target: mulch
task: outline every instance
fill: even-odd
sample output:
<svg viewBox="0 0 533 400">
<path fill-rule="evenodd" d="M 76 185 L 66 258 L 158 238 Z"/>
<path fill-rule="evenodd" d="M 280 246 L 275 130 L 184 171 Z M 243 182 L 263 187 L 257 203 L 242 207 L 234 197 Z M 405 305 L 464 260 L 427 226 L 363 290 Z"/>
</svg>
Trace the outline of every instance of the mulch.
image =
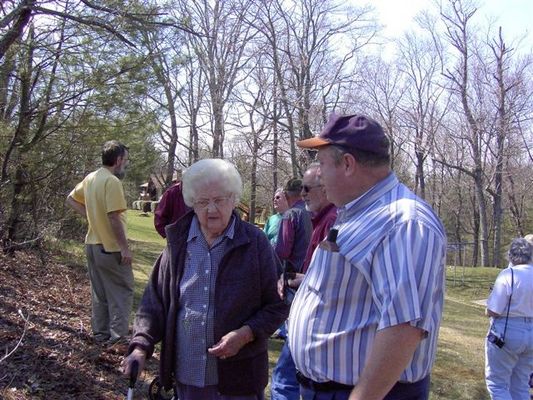
<svg viewBox="0 0 533 400">
<path fill-rule="evenodd" d="M 103 399 L 110 400 L 126 398 L 128 381 L 118 370 L 121 361 L 127 349 L 125 344 L 108 346 L 95 342 L 92 338 L 90 323 L 90 289 L 85 267 L 77 265 L 65 265 L 52 261 L 53 257 L 44 257 L 49 260 L 43 262 L 42 256 L 31 252 L 18 252 L 11 256 L 0 253 L 0 399 L 12 400 L 35 399 Z M 148 369 L 137 384 L 135 391 L 135 399 L 147 399 L 147 385 L 157 372 L 157 356 L 148 363 Z"/>
</svg>

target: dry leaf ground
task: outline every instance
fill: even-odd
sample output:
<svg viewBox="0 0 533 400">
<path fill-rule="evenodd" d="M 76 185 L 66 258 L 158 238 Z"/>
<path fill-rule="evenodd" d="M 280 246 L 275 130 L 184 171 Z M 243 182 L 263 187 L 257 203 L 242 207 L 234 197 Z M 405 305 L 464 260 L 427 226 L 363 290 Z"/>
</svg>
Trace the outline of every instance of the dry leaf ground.
<svg viewBox="0 0 533 400">
<path fill-rule="evenodd" d="M 90 298 L 89 283 L 84 266 L 69 266 L 49 261 L 43 264 L 41 257 L 29 252 L 18 252 L 12 257 L 0 253 L 0 360 L 15 349 L 9 357 L 0 363 L 0 399 L 12 400 L 33 399 L 126 399 L 128 380 L 117 370 L 126 349 L 124 345 L 107 347 L 92 340 L 90 326 Z M 141 399 L 146 397 L 146 384 L 143 379 L 137 385 L 135 399 Z M 150 362 L 151 369 L 142 377 L 150 381 L 158 362 Z M 24 331 L 24 337 L 20 345 L 16 347 Z M 18 311 L 28 318 L 27 324 Z"/>
</svg>

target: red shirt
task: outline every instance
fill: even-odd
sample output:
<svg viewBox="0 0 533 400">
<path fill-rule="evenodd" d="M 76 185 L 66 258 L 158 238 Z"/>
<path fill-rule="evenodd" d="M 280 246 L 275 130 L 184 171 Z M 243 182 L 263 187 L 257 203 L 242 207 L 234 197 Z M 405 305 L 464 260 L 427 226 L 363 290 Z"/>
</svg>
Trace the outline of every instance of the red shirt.
<svg viewBox="0 0 533 400">
<path fill-rule="evenodd" d="M 336 219 L 337 213 L 337 209 L 333 204 L 329 204 L 317 214 L 312 217 L 313 230 L 302 269 L 302 273 L 306 273 L 311 261 L 314 251 L 320 242 L 326 238 L 329 231 Z"/>
</svg>

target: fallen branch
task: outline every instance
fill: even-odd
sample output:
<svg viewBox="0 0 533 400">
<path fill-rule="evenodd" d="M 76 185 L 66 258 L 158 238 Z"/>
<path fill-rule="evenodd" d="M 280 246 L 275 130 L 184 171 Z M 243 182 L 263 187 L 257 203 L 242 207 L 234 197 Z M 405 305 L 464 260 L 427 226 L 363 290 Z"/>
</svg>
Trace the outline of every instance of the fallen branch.
<svg viewBox="0 0 533 400">
<path fill-rule="evenodd" d="M 24 328 L 21 336 L 18 342 L 14 348 L 10 351 L 8 353 L 8 349 L 6 345 L 6 354 L 0 360 L 0 364 L 12 355 L 20 346 L 27 331 L 29 323 L 29 315 L 25 317 L 21 309 L 19 309 L 18 312 L 19 315 L 25 322 Z"/>
</svg>

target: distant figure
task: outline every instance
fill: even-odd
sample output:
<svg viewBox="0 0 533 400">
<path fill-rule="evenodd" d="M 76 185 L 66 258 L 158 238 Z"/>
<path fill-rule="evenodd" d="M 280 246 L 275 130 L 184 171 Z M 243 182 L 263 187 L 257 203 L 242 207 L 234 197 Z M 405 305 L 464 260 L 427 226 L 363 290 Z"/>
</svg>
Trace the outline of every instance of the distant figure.
<svg viewBox="0 0 533 400">
<path fill-rule="evenodd" d="M 260 229 L 240 219 L 235 211 L 242 192 L 242 180 L 236 168 L 229 162 L 219 159 L 204 159 L 193 164 L 183 175 L 183 194 L 186 204 L 194 208 L 177 223 L 167 227 L 167 246 L 156 262 L 136 314 L 133 337 L 129 347 L 129 354 L 122 364 L 124 374 L 129 375 L 133 361 L 139 362 L 139 372 L 143 370 L 146 359 L 151 357 L 157 343 L 162 342 L 160 360 L 161 385 L 166 389 L 176 388 L 179 400 L 264 400 L 263 392 L 268 382 L 268 338 L 286 317 L 289 310 L 278 295 L 276 285 L 279 261 L 265 235 Z"/>
<path fill-rule="evenodd" d="M 177 182 L 166 190 L 162 196 L 156 209 L 154 215 L 154 225 L 158 233 L 164 238 L 166 237 L 165 227 L 175 222 L 189 211 L 190 211 L 190 207 L 187 206 L 184 201 L 182 191 L 182 182 Z"/>
<path fill-rule="evenodd" d="M 529 400 L 529 383 L 530 375 L 533 370 L 533 280 L 532 245 L 524 238 L 517 238 L 512 241 L 508 253 L 510 266 L 499 273 L 487 302 L 486 314 L 491 318 L 490 328 L 485 343 L 485 375 L 488 392 L 493 400 L 507 399 L 518 400 Z"/>
<path fill-rule="evenodd" d="M 266 222 L 264 227 L 264 231 L 272 246 L 275 247 L 276 242 L 279 229 L 283 213 L 289 208 L 288 205 L 283 188 L 278 188 L 275 193 L 273 199 L 273 208 L 275 213 L 268 218 Z"/>
<path fill-rule="evenodd" d="M 320 165 L 318 174 L 328 198 L 338 209 L 334 227 L 338 233 L 335 245 L 317 247 L 309 267 L 292 303 L 288 323 L 288 337 L 290 350 L 297 369 L 301 395 L 304 400 L 318 399 L 353 400 L 383 399 L 390 400 L 424 400 L 429 397 L 430 373 L 434 362 L 444 299 L 446 236 L 442 223 L 431 207 L 401 183 L 390 169 L 390 144 L 381 126 L 375 121 L 363 115 L 337 115 L 333 114 L 319 136 L 298 142 L 298 147 L 318 149 L 317 156 Z"/>
<path fill-rule="evenodd" d="M 312 225 L 310 213 L 305 208 L 305 204 L 301 198 L 302 180 L 294 178 L 288 181 L 284 187 L 284 191 L 289 209 L 283 213 L 275 248 L 278 257 L 285 263 L 289 262 L 297 273 L 301 271 L 311 236 L 312 229 Z"/>
<path fill-rule="evenodd" d="M 128 165 L 128 148 L 115 140 L 104 143 L 102 151 L 102 167 L 86 176 L 67 197 L 67 204 L 77 212 L 88 220 L 88 231 L 85 242 L 86 248 L 88 272 L 91 285 L 92 305 L 92 313 L 91 324 L 95 340 L 113 343 L 128 335 L 128 323 L 133 301 L 134 281 L 132 266 L 132 256 L 126 237 L 125 213 L 127 206 L 121 181 Z"/>
</svg>

